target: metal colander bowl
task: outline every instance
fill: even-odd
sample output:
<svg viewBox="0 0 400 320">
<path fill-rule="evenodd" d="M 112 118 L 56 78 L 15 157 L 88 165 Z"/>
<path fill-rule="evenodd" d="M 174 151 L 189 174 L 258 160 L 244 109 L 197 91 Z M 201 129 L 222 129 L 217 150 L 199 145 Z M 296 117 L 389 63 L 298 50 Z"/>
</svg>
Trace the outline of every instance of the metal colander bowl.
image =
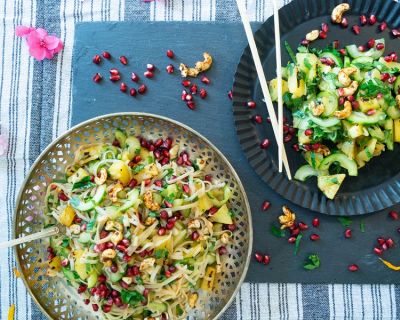
<svg viewBox="0 0 400 320">
<path fill-rule="evenodd" d="M 223 313 L 233 300 L 243 281 L 249 264 L 252 245 L 252 228 L 249 204 L 243 187 L 236 172 L 220 151 L 205 138 L 187 126 L 167 118 L 150 114 L 132 112 L 106 115 L 89 120 L 72 128 L 48 146 L 35 162 L 25 180 L 18 196 L 14 226 L 15 237 L 21 237 L 42 230 L 44 226 L 43 208 L 45 195 L 48 184 L 53 180 L 64 176 L 65 167 L 73 160 L 74 152 L 80 145 L 104 141 L 111 142 L 116 128 L 124 128 L 134 135 L 140 135 L 153 140 L 162 137 L 170 136 L 193 156 L 201 156 L 209 159 L 206 171 L 228 184 L 233 192 L 233 196 L 229 203 L 236 215 L 237 229 L 234 233 L 234 240 L 228 247 L 228 254 L 222 257 L 222 273 L 217 276 L 214 291 L 201 298 L 205 301 L 199 301 L 198 308 L 194 313 L 205 319 L 216 319 Z M 49 244 L 48 239 L 44 239 L 24 244 L 16 247 L 16 258 L 23 279 L 31 295 L 43 312 L 51 319 L 100 319 L 99 315 L 93 312 L 90 305 L 86 307 L 74 288 L 69 286 L 64 279 L 47 277 L 46 250 Z"/>
</svg>

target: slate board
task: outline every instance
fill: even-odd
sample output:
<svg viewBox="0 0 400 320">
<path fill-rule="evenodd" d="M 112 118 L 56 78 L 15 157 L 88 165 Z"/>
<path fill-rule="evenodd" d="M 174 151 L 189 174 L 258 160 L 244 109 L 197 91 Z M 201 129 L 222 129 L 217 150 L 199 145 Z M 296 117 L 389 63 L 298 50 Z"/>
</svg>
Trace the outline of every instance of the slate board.
<svg viewBox="0 0 400 320">
<path fill-rule="evenodd" d="M 190 126 L 208 138 L 226 155 L 242 179 L 251 205 L 254 230 L 254 250 L 271 254 L 271 262 L 267 267 L 252 260 L 246 281 L 251 282 L 320 283 L 400 283 L 400 273 L 386 269 L 372 252 L 377 237 L 382 235 L 393 238 L 397 244 L 400 238 L 396 230 L 400 225 L 400 221 L 395 222 L 386 217 L 389 210 L 352 219 L 353 238 L 345 240 L 343 234 L 344 229 L 335 217 L 323 215 L 305 210 L 288 202 L 268 187 L 256 174 L 249 165 L 242 152 L 234 129 L 231 103 L 226 94 L 232 85 L 236 65 L 247 42 L 241 24 L 217 23 L 136 22 L 96 23 L 76 24 L 73 58 L 73 100 L 72 125 L 99 115 L 116 112 L 131 111 L 147 112 L 167 116 Z M 209 97 L 204 101 L 196 97 L 197 111 L 190 111 L 180 99 L 182 88 L 180 74 L 168 75 L 164 67 L 171 62 L 177 68 L 180 61 L 191 63 L 200 59 L 203 51 L 209 51 L 214 58 L 213 68 L 207 73 L 212 82 L 207 87 Z M 320 228 L 306 231 L 297 255 L 293 253 L 295 247 L 284 239 L 274 237 L 269 231 L 271 223 L 277 220 L 282 205 L 288 205 L 296 213 L 298 221 L 303 221 L 310 225 L 314 217 L 320 217 L 321 224 Z M 158 67 L 155 78 L 142 80 L 148 85 L 148 94 L 134 98 L 119 91 L 119 85 L 108 81 L 108 70 L 112 67 L 117 67 L 123 75 L 123 79 L 130 87 L 130 73 L 135 70 L 142 79 L 147 63 L 153 63 Z M 313 253 L 318 254 L 321 260 L 321 268 L 307 272 L 302 266 L 307 256 Z M 111 61 L 105 61 L 99 66 L 92 63 L 92 56 L 105 50 L 109 51 L 115 58 Z M 399 249 L 395 248 L 385 253 L 384 258 L 400 264 Z M 92 76 L 99 71 L 106 77 L 100 85 L 92 83 Z M 267 212 L 260 211 L 261 204 L 267 198 L 273 205 Z M 361 269 L 355 273 L 347 272 L 347 265 L 357 263 Z M 166 49 L 174 49 L 176 58 L 172 61 L 165 56 Z M 314 232 L 322 236 L 319 242 L 311 242 L 308 236 Z M 123 67 L 117 59 L 122 54 L 127 56 L 129 64 Z M 360 223 L 365 220 L 365 233 L 360 232 Z"/>
</svg>

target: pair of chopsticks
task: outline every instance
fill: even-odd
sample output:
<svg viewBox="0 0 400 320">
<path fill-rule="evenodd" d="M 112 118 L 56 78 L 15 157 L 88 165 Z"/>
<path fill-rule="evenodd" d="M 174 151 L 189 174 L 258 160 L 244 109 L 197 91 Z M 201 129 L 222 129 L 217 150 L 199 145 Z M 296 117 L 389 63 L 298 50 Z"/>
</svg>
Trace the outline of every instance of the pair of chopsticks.
<svg viewBox="0 0 400 320">
<path fill-rule="evenodd" d="M 247 12 L 244 0 L 236 0 L 237 4 L 244 28 L 254 62 L 267 108 L 270 117 L 274 135 L 278 145 L 278 162 L 279 172 L 282 172 L 282 162 L 289 180 L 292 179 L 289 165 L 285 149 L 283 143 L 283 110 L 282 87 L 281 56 L 280 33 L 278 7 L 277 0 L 273 0 L 274 14 L 275 43 L 276 49 L 277 80 L 278 92 L 278 120 L 277 118 L 269 91 L 265 75 L 258 52 L 247 14 Z"/>
</svg>

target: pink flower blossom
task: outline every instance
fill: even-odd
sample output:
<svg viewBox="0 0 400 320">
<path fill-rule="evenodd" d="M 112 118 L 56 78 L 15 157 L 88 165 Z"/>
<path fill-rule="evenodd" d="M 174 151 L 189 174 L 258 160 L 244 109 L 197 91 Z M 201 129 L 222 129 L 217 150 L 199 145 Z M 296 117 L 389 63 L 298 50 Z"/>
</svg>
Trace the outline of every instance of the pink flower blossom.
<svg viewBox="0 0 400 320">
<path fill-rule="evenodd" d="M 4 135 L 0 135 L 0 156 L 4 156 L 6 154 L 8 146 L 8 141 L 7 137 L 3 134 Z"/>
<path fill-rule="evenodd" d="M 16 36 L 26 37 L 27 42 L 29 49 L 29 53 L 35 58 L 40 61 L 45 58 L 50 59 L 54 57 L 54 55 L 63 49 L 63 45 L 62 40 L 55 36 L 49 35 L 47 31 L 41 28 L 36 29 L 31 27 L 21 26 L 16 27 Z"/>
</svg>

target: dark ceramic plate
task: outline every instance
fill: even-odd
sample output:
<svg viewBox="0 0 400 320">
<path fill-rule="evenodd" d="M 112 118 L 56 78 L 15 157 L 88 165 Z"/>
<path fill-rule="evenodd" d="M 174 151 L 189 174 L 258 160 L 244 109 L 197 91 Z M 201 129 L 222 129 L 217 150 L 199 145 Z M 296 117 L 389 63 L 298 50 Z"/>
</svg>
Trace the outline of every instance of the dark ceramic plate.
<svg viewBox="0 0 400 320">
<path fill-rule="evenodd" d="M 305 183 L 293 180 L 289 181 L 284 174 L 278 172 L 276 143 L 272 143 L 266 151 L 259 148 L 260 141 L 266 137 L 274 141 L 271 125 L 266 123 L 267 114 L 266 107 L 262 100 L 262 93 L 248 46 L 244 51 L 236 71 L 233 89 L 233 109 L 236 128 L 240 143 L 251 165 L 264 181 L 285 198 L 303 207 L 319 212 L 332 215 L 360 215 L 384 209 L 400 202 L 400 168 L 399 145 L 395 146 L 394 151 L 386 151 L 382 155 L 371 160 L 364 168 L 360 169 L 358 177 L 347 177 L 334 200 L 329 200 L 318 190 L 316 179 L 312 178 Z M 327 39 L 315 41 L 312 46 L 322 48 L 336 40 L 340 40 L 340 47 L 350 44 L 364 45 L 370 38 L 386 38 L 386 53 L 399 50 L 400 40 L 392 38 L 389 28 L 400 27 L 400 4 L 389 0 L 360 0 L 348 1 L 352 9 L 346 14 L 350 25 L 346 30 L 330 22 L 330 15 L 334 7 L 343 1 L 305 0 L 295 0 L 280 10 L 282 45 L 286 40 L 294 50 L 309 31 L 320 28 L 321 23 L 326 22 L 330 25 Z M 267 78 L 272 80 L 276 75 L 273 21 L 271 16 L 254 35 Z M 379 22 L 372 26 L 368 25 L 361 28 L 361 34 L 357 36 L 353 33 L 351 27 L 359 22 L 359 17 L 362 13 L 369 17 L 373 13 L 379 21 L 386 21 L 389 27 L 386 31 L 382 32 L 378 29 Z M 291 146 L 298 140 L 294 137 L 291 142 L 285 144 L 292 175 L 305 161 L 300 153 L 296 153 Z M 265 125 L 255 125 L 250 119 L 255 113 L 262 114 Z M 257 108 L 252 111 L 245 106 L 248 100 L 257 101 Z M 282 58 L 283 66 L 290 59 L 283 47 Z M 285 109 L 285 116 L 290 119 L 290 112 Z"/>
</svg>

